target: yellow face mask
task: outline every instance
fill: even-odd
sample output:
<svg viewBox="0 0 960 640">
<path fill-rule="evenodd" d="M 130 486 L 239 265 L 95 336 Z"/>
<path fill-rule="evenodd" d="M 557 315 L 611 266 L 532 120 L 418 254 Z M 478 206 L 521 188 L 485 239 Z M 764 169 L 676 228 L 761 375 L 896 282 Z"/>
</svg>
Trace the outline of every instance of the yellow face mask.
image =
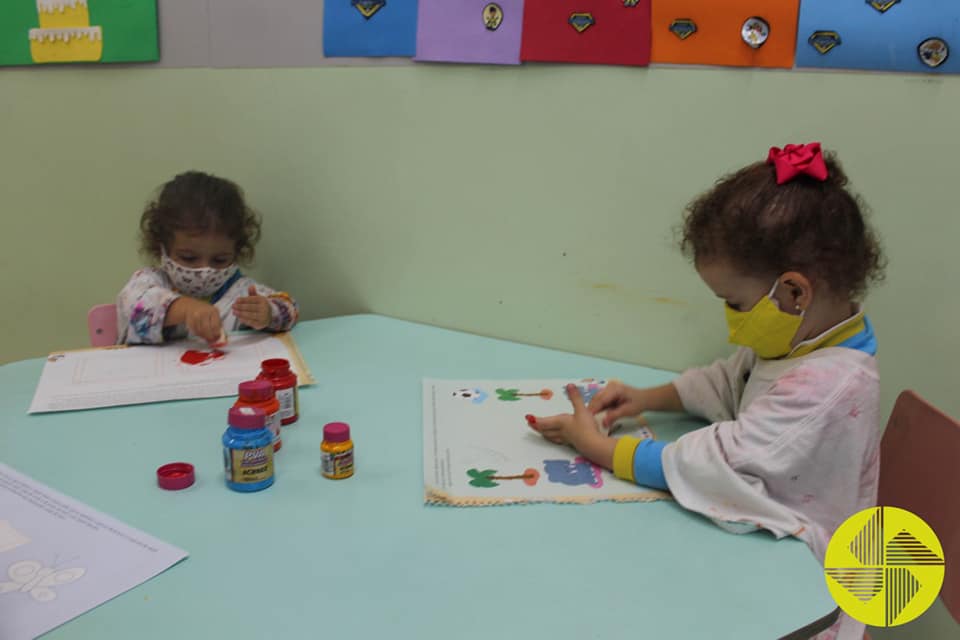
<svg viewBox="0 0 960 640">
<path fill-rule="evenodd" d="M 757 303 L 748 311 L 737 311 L 725 304 L 725 309 L 729 332 L 729 342 L 751 348 L 761 359 L 774 359 L 789 354 L 792 349 L 791 343 L 803 320 L 803 311 L 798 315 L 793 315 L 780 310 L 779 305 L 773 296 L 779 282 L 777 279 L 768 294 Z"/>
</svg>

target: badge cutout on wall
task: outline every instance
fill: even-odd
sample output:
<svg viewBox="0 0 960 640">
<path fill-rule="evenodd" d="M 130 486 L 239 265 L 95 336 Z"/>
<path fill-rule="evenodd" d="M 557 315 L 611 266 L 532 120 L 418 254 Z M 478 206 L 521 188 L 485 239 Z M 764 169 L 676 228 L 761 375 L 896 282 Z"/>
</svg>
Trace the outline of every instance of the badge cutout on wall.
<svg viewBox="0 0 960 640">
<path fill-rule="evenodd" d="M 386 0 L 352 0 L 351 3 L 364 18 L 364 19 L 368 20 L 373 17 L 376 13 L 386 5 Z"/>
<path fill-rule="evenodd" d="M 770 31 L 770 25 L 762 18 L 754 16 L 746 20 L 743 25 L 741 31 L 742 40 L 751 48 L 758 49 L 766 43 L 769 37 Z"/>
<path fill-rule="evenodd" d="M 816 31 L 808 38 L 808 43 L 822 55 L 827 54 L 837 46 L 842 45 L 842 40 L 838 32 L 834 31 Z"/>
<path fill-rule="evenodd" d="M 942 38 L 930 38 L 925 40 L 918 45 L 918 54 L 922 63 L 931 68 L 936 68 L 943 64 L 949 58 L 949 46 Z"/>
<path fill-rule="evenodd" d="M 697 25 L 692 19 L 676 19 L 669 25 L 669 31 L 679 38 L 680 40 L 684 40 L 693 35 L 697 32 Z"/>
<path fill-rule="evenodd" d="M 503 11 L 499 4 L 495 3 L 488 3 L 483 10 L 483 20 L 485 28 L 490 31 L 496 31 L 502 23 L 503 19 Z"/>
<path fill-rule="evenodd" d="M 900 0 L 866 0 L 866 3 L 876 10 L 881 13 L 885 13 L 886 12 L 895 5 L 899 4 Z"/>
<path fill-rule="evenodd" d="M 572 13 L 567 21 L 578 33 L 582 33 L 595 24 L 595 21 L 591 13 Z"/>
</svg>

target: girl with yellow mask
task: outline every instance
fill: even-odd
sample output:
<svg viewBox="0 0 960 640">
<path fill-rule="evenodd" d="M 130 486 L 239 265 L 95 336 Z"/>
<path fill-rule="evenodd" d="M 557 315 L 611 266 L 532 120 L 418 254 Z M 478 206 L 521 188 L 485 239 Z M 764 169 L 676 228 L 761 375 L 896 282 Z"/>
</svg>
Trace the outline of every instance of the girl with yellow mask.
<svg viewBox="0 0 960 640">
<path fill-rule="evenodd" d="M 833 155 L 824 155 L 818 143 L 770 149 L 767 161 L 752 164 L 726 177 L 690 204 L 683 221 L 681 249 L 689 256 L 702 280 L 723 301 L 731 342 L 741 347 L 729 358 L 685 372 L 669 385 L 643 389 L 612 382 L 594 396 L 588 409 L 574 386 L 568 389 L 575 413 L 549 417 L 528 417 L 530 426 L 551 441 L 571 445 L 583 456 L 632 482 L 670 491 L 682 506 L 705 515 L 727 530 L 740 533 L 764 528 L 778 537 L 795 536 L 805 541 L 822 563 L 831 533 L 849 516 L 875 504 L 879 469 L 879 384 L 874 333 L 858 303 L 870 283 L 882 280 L 884 262 L 877 238 L 864 219 L 862 202 L 847 189 L 847 178 Z M 596 428 L 595 415 L 603 412 L 605 425 L 647 411 L 684 411 L 713 423 L 684 435 L 674 442 L 609 437 Z M 862 625 L 846 617 L 829 633 L 862 638 Z"/>
</svg>

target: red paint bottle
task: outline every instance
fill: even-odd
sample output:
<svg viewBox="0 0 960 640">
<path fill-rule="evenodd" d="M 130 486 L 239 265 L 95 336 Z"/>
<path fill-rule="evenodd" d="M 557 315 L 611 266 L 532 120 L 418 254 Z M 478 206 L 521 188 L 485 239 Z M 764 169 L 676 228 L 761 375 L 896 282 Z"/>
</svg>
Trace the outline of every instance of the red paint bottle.
<svg viewBox="0 0 960 640">
<path fill-rule="evenodd" d="M 259 380 L 266 380 L 272 383 L 277 397 L 280 403 L 281 425 L 288 425 L 297 421 L 299 416 L 299 405 L 297 375 L 291 368 L 288 360 L 278 358 L 261 361 L 261 371 L 257 378 Z"/>
</svg>

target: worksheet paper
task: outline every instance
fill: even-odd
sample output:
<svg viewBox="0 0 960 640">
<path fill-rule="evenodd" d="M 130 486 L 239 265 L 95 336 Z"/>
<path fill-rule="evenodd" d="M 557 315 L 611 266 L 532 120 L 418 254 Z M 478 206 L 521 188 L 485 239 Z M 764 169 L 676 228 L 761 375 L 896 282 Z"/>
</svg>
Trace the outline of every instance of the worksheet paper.
<svg viewBox="0 0 960 640">
<path fill-rule="evenodd" d="M 187 557 L 187 553 L 70 498 L 0 463 L 0 637 L 4 640 L 27 640 L 45 633 L 146 581 Z"/>
<path fill-rule="evenodd" d="M 198 398 L 223 397 L 236 395 L 238 383 L 256 378 L 263 359 L 284 358 L 290 362 L 301 386 L 315 383 L 290 333 L 279 335 L 255 332 L 232 334 L 227 345 L 213 350 L 204 342 L 197 340 L 183 340 L 159 345 L 116 347 L 52 353 L 47 359 L 28 413 L 52 412 Z"/>
<path fill-rule="evenodd" d="M 564 387 L 571 382 L 577 384 L 587 402 L 607 383 L 601 379 L 500 381 L 440 380 L 425 379 L 423 383 L 423 438 L 425 502 L 429 504 L 459 506 L 487 506 L 538 502 L 589 503 L 600 501 L 649 501 L 668 497 L 667 493 L 642 487 L 616 478 L 613 474 L 583 458 L 569 447 L 550 443 L 528 426 L 524 415 L 546 416 L 573 411 Z M 655 437 L 652 431 L 641 418 L 618 420 L 618 434 L 644 438 Z"/>
</svg>

